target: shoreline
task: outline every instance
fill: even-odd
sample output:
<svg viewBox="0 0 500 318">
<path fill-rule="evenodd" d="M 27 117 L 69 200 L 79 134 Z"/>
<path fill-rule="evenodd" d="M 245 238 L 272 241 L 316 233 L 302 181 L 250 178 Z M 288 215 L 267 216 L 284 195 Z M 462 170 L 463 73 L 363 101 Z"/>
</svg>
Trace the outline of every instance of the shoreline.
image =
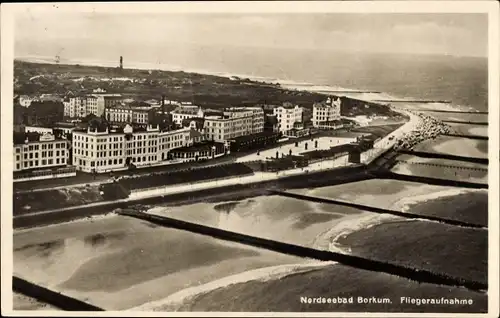
<svg viewBox="0 0 500 318">
<path fill-rule="evenodd" d="M 199 286 L 183 289 L 178 292 L 172 294 L 165 299 L 158 301 L 141 305 L 128 310 L 138 310 L 141 308 L 153 306 L 180 306 L 185 302 L 201 294 L 207 293 L 219 288 L 223 288 L 234 284 L 265 279 L 278 279 L 293 274 L 315 269 L 315 265 L 307 264 L 292 264 L 273 266 L 245 272 L 221 278 Z M 330 229 L 325 233 L 320 233 L 315 239 L 315 245 L 318 238 L 322 235 L 322 239 L 329 241 L 328 250 L 346 252 L 344 247 L 336 245 L 336 242 L 340 237 L 349 235 L 355 232 L 395 220 L 398 218 L 370 214 L 366 215 L 361 214 L 356 218 L 349 218 L 340 222 Z M 403 212 L 410 208 L 409 206 L 441 198 L 439 192 L 406 199 L 411 202 L 404 204 Z M 87 221 L 89 218 L 98 220 L 115 216 L 117 215 L 111 211 L 107 213 L 73 220 L 67 222 L 36 226 L 28 229 L 39 228 L 43 228 L 47 226 L 56 226 L 60 224 Z M 253 80 L 257 77 L 251 76 L 194 70 L 179 69 L 179 71 L 194 72 L 201 74 L 229 77 L 235 76 L 247 78 Z M 308 83 L 303 83 L 311 87 L 303 87 L 302 90 L 316 93 L 326 95 L 326 93 L 314 91 L 314 87 L 329 88 L 339 90 L 333 86 L 320 86 Z M 282 88 L 287 89 L 301 83 L 291 81 L 287 83 L 276 78 L 274 82 L 279 83 Z M 389 107 L 401 113 L 404 113 L 398 106 L 393 104 Z M 317 267 L 327 266 L 329 262 L 318 262 Z M 444 195 L 445 196 L 451 196 L 458 195 L 463 192 L 457 189 L 459 193 Z M 215 197 L 215 201 L 218 196 L 216 195 L 208 198 L 208 202 Z M 33 63 L 43 63 L 56 64 L 45 61 Z M 258 78 L 257 81 L 267 80 L 267 78 Z M 353 97 L 354 98 L 371 102 L 373 101 L 369 100 Z M 27 230 L 26 228 L 22 228 L 14 231 L 20 231 Z M 249 278 L 244 275 L 256 275 L 253 277 Z M 450 109 L 460 109 L 450 105 Z M 349 94 L 348 88 L 344 90 Z M 179 204 L 185 204 L 185 202 L 180 202 Z M 87 65 L 90 66 L 100 66 L 98 65 Z M 152 307 L 147 310 L 154 310 Z M 155 69 L 150 67 L 145 69 Z M 174 71 L 168 69 L 164 71 Z M 412 123 L 410 119 L 407 123 Z M 235 196 L 242 193 L 238 192 Z M 400 200 L 394 204 L 400 203 Z M 67 64 L 67 61 L 62 62 Z M 140 198 L 146 198 L 146 196 Z"/>
<path fill-rule="evenodd" d="M 179 307 L 199 296 L 222 288 L 226 288 L 232 285 L 256 281 L 262 282 L 279 279 L 294 274 L 306 272 L 338 263 L 331 261 L 321 261 L 311 260 L 304 263 L 287 264 L 281 265 L 271 266 L 250 270 L 221 278 L 202 285 L 186 288 L 172 294 L 163 299 L 143 304 L 129 309 L 133 311 L 158 311 L 160 310 L 177 311 Z"/>
<path fill-rule="evenodd" d="M 407 100 L 419 100 L 414 96 L 399 96 L 385 92 L 379 92 L 373 93 L 373 90 L 367 90 L 330 85 L 316 84 L 310 82 L 270 77 L 259 76 L 251 74 L 243 74 L 231 72 L 226 72 L 203 69 L 197 69 L 189 68 L 163 63 L 139 62 L 133 62 L 125 69 L 150 70 L 158 70 L 162 71 L 194 73 L 203 75 L 216 76 L 228 78 L 236 77 L 241 78 L 247 78 L 256 82 L 263 82 L 267 84 L 277 84 L 284 89 L 294 91 L 302 91 L 320 94 L 325 96 L 334 95 L 343 96 L 368 102 L 384 104 L 384 99 L 393 100 L 399 100 L 395 103 L 403 103 Z M 81 65 L 91 67 L 117 67 L 116 61 L 106 60 L 84 59 L 67 59 L 58 64 L 63 65 Z M 22 56 L 14 58 L 14 61 L 33 63 L 57 65 L 52 57 L 44 56 Z M 434 103 L 442 106 L 447 110 L 456 110 L 473 109 L 472 106 L 466 106 L 454 105 L 452 102 L 448 104 L 438 103 Z M 363 95 L 371 96 L 371 98 L 363 98 Z M 347 94 L 355 94 L 355 96 L 350 96 Z"/>
</svg>

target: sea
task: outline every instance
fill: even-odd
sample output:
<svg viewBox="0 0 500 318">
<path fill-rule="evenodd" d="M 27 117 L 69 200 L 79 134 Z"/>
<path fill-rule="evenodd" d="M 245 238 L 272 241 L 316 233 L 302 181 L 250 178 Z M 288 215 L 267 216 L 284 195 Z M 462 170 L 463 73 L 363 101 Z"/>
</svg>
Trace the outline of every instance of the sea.
<svg viewBox="0 0 500 318">
<path fill-rule="evenodd" d="M 110 310 L 171 311 L 382 312 L 486 312 L 488 294 L 463 288 L 420 283 L 378 272 L 357 269 L 331 262 L 320 262 L 229 242 L 178 230 L 164 228 L 121 216 L 109 216 L 17 231 L 14 235 L 14 273 L 19 276 Z M 390 209 L 453 219 L 482 225 L 483 229 L 461 227 L 420 219 L 414 220 L 372 213 L 361 210 L 270 195 L 229 201 L 197 203 L 173 206 L 167 204 L 151 206 L 148 212 L 294 244 L 381 260 L 481 282 L 488 282 L 488 190 L 468 190 L 391 180 L 368 180 L 338 186 L 296 189 L 298 193 L 338 199 Z M 465 57 L 366 54 L 325 51 L 208 47 L 184 56 L 167 52 L 148 63 L 148 56 L 136 56 L 134 61 L 125 54 L 125 65 L 131 67 L 161 69 L 181 69 L 228 76 L 235 75 L 292 85 L 319 86 L 323 90 L 355 89 L 376 92 L 374 98 L 451 100 L 453 107 L 484 111 L 488 110 L 487 59 Z M 430 165 L 401 165 L 393 168 L 399 173 L 434 176 L 446 170 L 455 179 L 487 183 L 487 167 L 477 166 L 455 167 L 442 161 L 446 169 Z M 480 157 L 487 157 L 489 145 L 485 141 L 443 138 L 421 145 L 421 150 L 442 152 Z M 467 305 L 419 305 L 406 302 L 403 298 L 454 298 L 467 300 Z M 62 58 L 61 63 L 116 65 L 111 57 L 75 56 Z M 354 303 L 311 304 L 302 299 L 315 297 L 354 298 Z M 460 125 L 461 131 L 487 135 L 488 128 Z M 437 103 L 411 103 L 410 107 L 451 107 Z M 23 60 L 50 61 L 47 57 L 22 56 Z M 384 303 L 369 302 L 372 297 L 390 300 Z M 487 121 L 488 115 L 475 115 Z M 406 157 L 407 161 L 423 159 Z"/>
</svg>

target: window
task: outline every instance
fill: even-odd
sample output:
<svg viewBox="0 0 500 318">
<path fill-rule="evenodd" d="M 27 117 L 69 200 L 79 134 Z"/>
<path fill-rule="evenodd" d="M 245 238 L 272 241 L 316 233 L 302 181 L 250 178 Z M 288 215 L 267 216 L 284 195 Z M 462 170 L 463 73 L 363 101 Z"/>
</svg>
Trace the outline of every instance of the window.
<svg viewBox="0 0 500 318">
<path fill-rule="evenodd" d="M 60 159 L 58 157 L 56 160 L 56 164 L 59 164 L 60 163 Z"/>
<path fill-rule="evenodd" d="M 53 159 L 49 159 L 48 162 L 49 165 L 52 165 L 53 163 Z"/>
<path fill-rule="evenodd" d="M 28 163 L 26 162 L 24 162 L 24 168 L 27 168 L 28 167 Z"/>
</svg>

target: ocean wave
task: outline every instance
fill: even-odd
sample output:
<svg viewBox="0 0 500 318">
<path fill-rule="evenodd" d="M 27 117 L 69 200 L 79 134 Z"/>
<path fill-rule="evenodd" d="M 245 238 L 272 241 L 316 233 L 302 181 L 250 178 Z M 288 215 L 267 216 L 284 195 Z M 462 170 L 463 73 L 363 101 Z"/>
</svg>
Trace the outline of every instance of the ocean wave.
<svg viewBox="0 0 500 318">
<path fill-rule="evenodd" d="M 367 229 L 369 228 L 387 221 L 397 219 L 398 217 L 393 215 L 385 214 L 364 213 L 364 214 L 348 217 L 344 220 L 337 223 L 333 227 L 318 235 L 316 237 L 313 244 L 313 248 L 318 249 L 347 254 L 351 254 L 351 249 L 347 246 L 342 245 L 338 243 L 338 239 L 360 230 Z"/>
<path fill-rule="evenodd" d="M 412 207 L 410 206 L 420 203 L 440 199 L 440 198 L 456 196 L 468 193 L 484 192 L 487 190 L 477 189 L 449 189 L 416 196 L 408 197 L 403 198 L 397 201 L 393 204 L 392 208 L 399 211 L 406 212 Z"/>
<path fill-rule="evenodd" d="M 256 269 L 229 276 L 198 286 L 187 288 L 173 294 L 164 299 L 148 303 L 129 309 L 127 311 L 175 311 L 183 304 L 198 296 L 215 290 L 220 288 L 224 288 L 235 284 L 244 283 L 252 281 L 259 281 L 263 282 L 280 279 L 288 275 L 306 272 L 318 268 L 336 264 L 336 262 L 330 261 L 312 261 L 307 263 L 291 264 L 274 266 Z"/>
<path fill-rule="evenodd" d="M 94 215 L 82 217 L 81 218 L 68 221 L 61 222 L 57 221 L 57 223 L 51 224 L 47 224 L 35 226 L 32 226 L 24 228 L 17 228 L 13 231 L 16 233 L 28 232 L 32 230 L 36 230 L 38 228 L 44 228 L 57 227 L 63 225 L 74 224 L 72 223 L 92 222 L 101 220 L 111 218 L 118 216 L 114 211 L 112 211 L 104 214 Z M 36 214 L 38 213 L 33 213 Z"/>
</svg>

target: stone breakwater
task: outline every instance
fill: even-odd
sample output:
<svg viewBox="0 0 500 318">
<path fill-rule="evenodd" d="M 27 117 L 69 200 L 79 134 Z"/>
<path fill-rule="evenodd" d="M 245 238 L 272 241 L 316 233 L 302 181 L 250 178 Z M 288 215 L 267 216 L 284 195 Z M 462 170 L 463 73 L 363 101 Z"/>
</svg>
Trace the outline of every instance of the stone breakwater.
<svg viewBox="0 0 500 318">
<path fill-rule="evenodd" d="M 410 150 L 411 149 L 418 144 L 422 142 L 430 139 L 434 139 L 440 135 L 445 134 L 449 134 L 453 132 L 453 129 L 448 125 L 437 119 L 430 116 L 426 115 L 416 112 L 411 111 L 411 113 L 419 117 L 420 121 L 416 126 L 415 129 L 405 134 L 401 137 L 396 140 L 394 148 L 397 150 L 402 149 Z"/>
</svg>

